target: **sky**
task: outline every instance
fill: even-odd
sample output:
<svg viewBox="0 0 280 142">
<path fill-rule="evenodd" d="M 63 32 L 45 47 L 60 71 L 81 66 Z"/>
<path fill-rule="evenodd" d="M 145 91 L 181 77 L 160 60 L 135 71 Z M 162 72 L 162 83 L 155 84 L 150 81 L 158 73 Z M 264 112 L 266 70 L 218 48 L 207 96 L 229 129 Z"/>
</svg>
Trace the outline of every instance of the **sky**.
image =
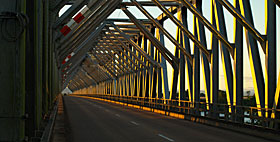
<svg viewBox="0 0 280 142">
<path fill-rule="evenodd" d="M 253 16 L 255 27 L 261 34 L 265 35 L 265 0 L 250 0 L 252 9 Z M 244 53 L 244 90 L 253 90 L 253 84 L 250 67 L 246 42 L 244 34 L 243 55 Z M 228 37 L 228 42 L 233 43 L 234 41 L 234 27 L 233 22 L 234 24 L 234 19 L 232 15 L 224 8 L 225 18 Z M 280 31 L 279 29 L 280 11 L 278 7 L 276 8 L 277 12 L 277 29 L 276 27 L 277 33 L 277 77 L 280 70 L 280 48 L 279 50 L 280 42 Z M 204 16 L 211 22 L 211 11 L 210 6 L 211 0 L 203 0 L 203 4 L 202 7 Z M 224 74 L 223 72 L 221 59 L 220 58 L 219 73 L 219 90 L 225 90 Z M 164 22 L 165 27 L 171 34 L 175 39 L 176 31 L 176 27 L 174 23 L 170 20 L 166 20 L 165 24 Z M 162 11 L 155 7 L 145 7 L 145 9 L 155 17 L 156 17 L 162 13 Z M 117 10 L 108 17 L 110 18 L 128 18 L 121 10 Z M 137 8 L 133 7 L 128 8 L 137 18 L 141 18 L 147 19 Z M 191 32 L 193 32 L 193 17 L 192 13 L 188 10 L 188 27 Z M 174 54 L 175 49 L 173 44 L 165 37 L 165 44 L 166 48 Z M 210 49 L 211 39 L 211 33 L 205 27 L 207 44 L 207 48 Z M 168 69 L 168 75 L 169 89 L 172 81 L 172 67 L 167 63 Z M 264 58 L 265 56 L 263 50 L 259 48 L 259 51 L 261 56 L 261 60 L 263 68 L 263 73 L 265 73 L 265 62 Z M 202 79 L 203 79 L 202 70 L 201 73 L 201 90 L 204 90 L 204 85 Z M 62 9 L 60 14 L 64 12 L 68 7 Z M 193 50 L 193 43 L 191 42 L 191 50 Z M 232 4 L 233 4 L 233 0 L 229 0 Z M 128 1 L 130 0 L 123 0 Z M 187 90 L 187 83 L 186 88 Z M 277 79 L 278 81 L 278 76 Z"/>
</svg>

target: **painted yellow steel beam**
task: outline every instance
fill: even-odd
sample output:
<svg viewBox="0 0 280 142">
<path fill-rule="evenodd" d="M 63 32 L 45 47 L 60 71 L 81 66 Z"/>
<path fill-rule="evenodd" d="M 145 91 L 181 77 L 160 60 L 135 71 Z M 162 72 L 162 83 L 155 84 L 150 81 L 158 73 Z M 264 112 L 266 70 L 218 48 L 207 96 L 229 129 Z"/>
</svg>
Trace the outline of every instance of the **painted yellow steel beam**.
<svg viewBox="0 0 280 142">
<path fill-rule="evenodd" d="M 253 36 L 260 42 L 260 44 L 263 48 L 264 50 L 265 46 L 266 40 L 264 36 L 262 36 L 256 28 L 243 16 L 242 15 L 228 0 L 218 0 L 219 2 L 220 3 L 234 16 L 237 21 L 238 19 L 238 22 L 242 24 L 251 34 Z"/>
<path fill-rule="evenodd" d="M 231 54 L 232 56 L 233 54 L 233 50 L 234 48 L 232 46 L 223 34 L 221 34 L 220 30 L 215 28 L 214 27 L 203 15 L 203 14 L 196 9 L 189 1 L 185 0 L 180 0 L 183 4 L 185 6 L 200 20 L 203 24 L 204 25 L 211 31 L 213 35 L 215 35 L 217 39 L 218 39 L 227 47 Z M 154 1 L 156 0 L 152 0 Z"/>
</svg>

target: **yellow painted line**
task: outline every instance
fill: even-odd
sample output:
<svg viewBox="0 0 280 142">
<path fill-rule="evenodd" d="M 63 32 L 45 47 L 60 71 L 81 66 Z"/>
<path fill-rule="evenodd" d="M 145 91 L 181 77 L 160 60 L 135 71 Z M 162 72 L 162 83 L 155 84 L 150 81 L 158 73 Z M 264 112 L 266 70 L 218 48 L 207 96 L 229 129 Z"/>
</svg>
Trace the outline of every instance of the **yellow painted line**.
<svg viewBox="0 0 280 142">
<path fill-rule="evenodd" d="M 140 109 L 147 111 L 152 112 L 159 114 L 165 115 L 180 119 L 185 119 L 185 115 L 172 112 L 165 111 L 157 109 L 155 109 L 147 107 L 142 107 L 138 105 L 129 104 L 115 101 L 104 99 L 92 97 L 85 96 L 69 95 L 70 96 L 78 97 L 83 98 L 89 99 L 102 101 L 107 102 L 123 105 L 127 105 L 129 107 Z M 190 119 L 193 121 L 197 120 L 193 116 L 194 120 Z"/>
</svg>

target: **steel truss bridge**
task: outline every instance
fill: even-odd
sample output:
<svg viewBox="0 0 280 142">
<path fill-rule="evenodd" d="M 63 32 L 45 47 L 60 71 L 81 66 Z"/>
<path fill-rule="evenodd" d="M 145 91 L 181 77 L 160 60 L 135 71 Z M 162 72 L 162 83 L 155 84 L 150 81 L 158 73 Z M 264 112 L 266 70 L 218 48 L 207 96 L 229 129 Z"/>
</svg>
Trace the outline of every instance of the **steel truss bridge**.
<svg viewBox="0 0 280 142">
<path fill-rule="evenodd" d="M 52 108 L 55 104 L 58 95 L 65 88 L 69 88 L 77 96 L 88 96 L 99 99 L 115 101 L 179 114 L 216 120 L 266 129 L 273 131 L 279 131 L 280 115 L 279 95 L 280 89 L 280 77 L 277 79 L 277 50 L 277 22 L 276 11 L 280 5 L 280 0 L 265 0 L 265 24 L 266 32 L 264 36 L 255 28 L 250 0 L 210 0 L 211 19 L 207 19 L 202 8 L 203 0 L 159 0 L 141 1 L 131 0 L 127 3 L 120 0 L 47 0 L 43 1 L 31 0 L 15 0 L 1 1 L 0 7 L 1 45 L 0 62 L 2 67 L 0 71 L 1 84 L 0 107 L 0 141 L 27 141 L 39 139 L 44 133 Z M 254 88 L 254 106 L 244 106 L 244 60 L 249 61 Z M 226 89 L 225 97 L 226 103 L 219 102 L 219 67 L 223 68 Z M 234 17 L 234 33 L 227 33 L 225 10 Z M 176 27 L 176 36 L 172 35 L 164 25 L 167 20 L 172 21 Z M 117 9 L 121 10 L 128 18 L 107 18 Z M 153 7 L 158 9 L 162 12 L 158 17 L 154 17 L 147 7 Z M 129 7 L 137 8 L 146 18 L 140 19 Z M 69 9 L 59 17 L 57 12 L 66 5 L 72 5 Z M 167 46 L 165 40 L 169 40 L 175 48 L 174 54 Z M 172 65 L 172 78 L 168 78 L 167 64 Z M 206 30 L 211 33 L 211 44 L 207 44 L 206 37 Z M 189 28 L 188 16 L 193 18 L 193 29 Z M 233 34 L 234 42 L 229 42 L 228 34 Z M 200 78 L 203 78 L 204 88 L 201 87 Z M 243 48 L 247 48 L 248 53 L 243 53 Z M 260 54 L 265 54 L 265 59 L 260 58 Z M 201 90 L 205 90 L 205 95 L 200 94 Z M 170 88 L 167 80 L 172 80 Z M 244 58 L 243 54 L 248 54 L 248 58 Z M 266 66 L 261 66 L 263 61 Z"/>
</svg>

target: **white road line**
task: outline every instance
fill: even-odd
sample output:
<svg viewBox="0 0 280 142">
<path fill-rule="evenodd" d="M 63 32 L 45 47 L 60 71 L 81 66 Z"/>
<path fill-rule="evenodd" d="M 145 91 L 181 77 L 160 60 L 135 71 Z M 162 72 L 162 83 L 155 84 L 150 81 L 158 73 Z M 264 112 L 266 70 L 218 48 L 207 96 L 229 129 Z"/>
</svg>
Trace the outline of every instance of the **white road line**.
<svg viewBox="0 0 280 142">
<path fill-rule="evenodd" d="M 118 114 L 114 114 L 118 117 L 120 117 L 120 115 Z"/>
<path fill-rule="evenodd" d="M 131 123 L 135 125 L 139 125 L 139 124 L 133 121 L 130 121 Z"/>
<path fill-rule="evenodd" d="M 157 135 L 169 141 L 174 142 L 174 140 L 167 137 L 161 134 L 159 134 Z"/>
</svg>

